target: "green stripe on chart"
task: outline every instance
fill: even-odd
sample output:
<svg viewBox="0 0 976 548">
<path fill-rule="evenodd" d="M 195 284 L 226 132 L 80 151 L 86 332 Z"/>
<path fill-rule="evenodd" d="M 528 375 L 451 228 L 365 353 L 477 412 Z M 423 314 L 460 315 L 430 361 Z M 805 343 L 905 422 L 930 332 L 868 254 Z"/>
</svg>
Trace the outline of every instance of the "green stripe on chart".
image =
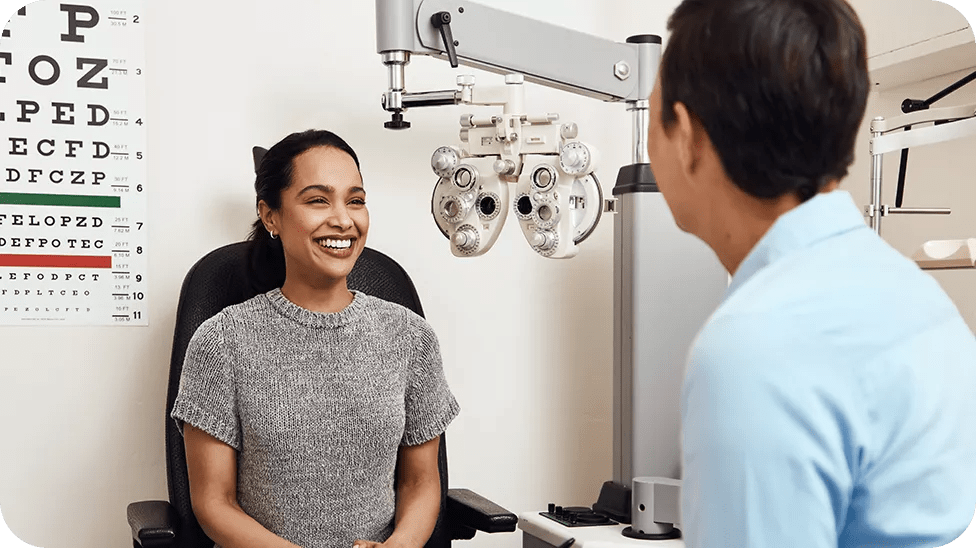
<svg viewBox="0 0 976 548">
<path fill-rule="evenodd" d="M 121 208 L 121 198 L 116 196 L 93 196 L 25 193 L 0 193 L 0 205 L 22 205 L 45 206 L 85 207 L 104 208 Z"/>
</svg>

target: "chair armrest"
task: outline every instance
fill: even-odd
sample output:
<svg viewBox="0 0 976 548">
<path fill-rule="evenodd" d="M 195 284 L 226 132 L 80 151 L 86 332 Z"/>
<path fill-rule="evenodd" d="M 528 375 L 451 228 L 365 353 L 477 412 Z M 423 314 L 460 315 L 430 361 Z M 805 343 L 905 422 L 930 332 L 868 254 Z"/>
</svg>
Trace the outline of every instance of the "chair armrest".
<svg viewBox="0 0 976 548">
<path fill-rule="evenodd" d="M 457 525 L 464 529 L 480 530 L 487 533 L 512 532 L 516 530 L 518 519 L 516 515 L 491 501 L 467 489 L 448 489 L 446 510 L 449 522 Z"/>
<path fill-rule="evenodd" d="M 144 548 L 164 548 L 174 546 L 176 539 L 179 523 L 179 517 L 169 502 L 165 501 L 142 501 L 129 504 L 127 508 L 127 517 L 135 544 Z"/>
</svg>

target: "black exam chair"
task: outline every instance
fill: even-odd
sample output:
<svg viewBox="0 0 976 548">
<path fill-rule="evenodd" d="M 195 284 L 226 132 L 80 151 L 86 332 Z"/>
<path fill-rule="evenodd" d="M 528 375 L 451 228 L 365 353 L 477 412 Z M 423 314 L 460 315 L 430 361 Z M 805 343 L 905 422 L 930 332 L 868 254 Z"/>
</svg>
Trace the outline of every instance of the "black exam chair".
<svg viewBox="0 0 976 548">
<path fill-rule="evenodd" d="M 191 336 L 200 324 L 227 306 L 244 301 L 258 293 L 248 276 L 249 242 L 238 242 L 216 249 L 202 258 L 190 269 L 183 283 L 178 305 L 165 411 L 165 442 L 169 501 L 144 501 L 131 503 L 127 509 L 128 522 L 131 528 L 134 547 L 212 548 L 213 543 L 201 529 L 193 513 L 191 506 L 183 439 L 170 415 L 177 394 L 185 352 Z M 440 512 L 435 529 L 425 548 L 449 548 L 453 539 L 472 539 L 477 530 L 491 533 L 515 531 L 518 517 L 503 508 L 466 489 L 448 489 L 448 480 L 445 438 L 442 434 L 438 461 L 442 491 Z M 404 306 L 421 315 L 423 311 L 414 285 L 402 267 L 391 258 L 373 249 L 365 248 L 348 278 L 348 287 Z"/>
</svg>

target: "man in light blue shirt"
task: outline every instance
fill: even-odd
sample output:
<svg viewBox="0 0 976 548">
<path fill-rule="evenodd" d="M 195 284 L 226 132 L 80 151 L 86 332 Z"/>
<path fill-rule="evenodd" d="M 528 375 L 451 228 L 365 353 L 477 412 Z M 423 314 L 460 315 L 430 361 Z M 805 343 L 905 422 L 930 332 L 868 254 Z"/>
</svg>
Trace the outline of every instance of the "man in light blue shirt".
<svg viewBox="0 0 976 548">
<path fill-rule="evenodd" d="M 672 32 L 650 103 L 649 151 L 657 182 L 679 226 L 706 241 L 733 277 L 724 301 L 703 328 L 691 350 L 682 396 L 682 524 L 687 547 L 937 547 L 956 539 L 972 521 L 976 505 L 976 339 L 940 286 L 871 231 L 849 195 L 836 189 L 849 168 L 869 89 L 864 32 L 855 13 L 843 0 L 685 0 L 668 23 Z"/>
</svg>

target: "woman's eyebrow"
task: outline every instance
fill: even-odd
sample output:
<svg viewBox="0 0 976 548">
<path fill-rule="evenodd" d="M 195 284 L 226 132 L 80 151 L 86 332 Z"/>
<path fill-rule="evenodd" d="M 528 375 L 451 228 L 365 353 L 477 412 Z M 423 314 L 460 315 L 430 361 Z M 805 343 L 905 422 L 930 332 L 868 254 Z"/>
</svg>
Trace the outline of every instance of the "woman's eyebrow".
<svg viewBox="0 0 976 548">
<path fill-rule="evenodd" d="M 310 191 L 318 190 L 327 194 L 332 194 L 336 192 L 336 189 L 330 185 L 314 184 L 316 185 L 310 185 L 302 189 L 298 194 L 298 197 Z M 348 192 L 349 194 L 358 193 L 366 194 L 365 188 L 358 186 L 356 187 L 351 187 Z"/>
<path fill-rule="evenodd" d="M 335 188 L 330 185 L 324 185 L 317 184 L 313 185 L 310 185 L 302 189 L 298 194 L 298 197 L 308 192 L 318 190 L 322 192 L 327 194 L 331 194 L 335 192 Z"/>
</svg>

